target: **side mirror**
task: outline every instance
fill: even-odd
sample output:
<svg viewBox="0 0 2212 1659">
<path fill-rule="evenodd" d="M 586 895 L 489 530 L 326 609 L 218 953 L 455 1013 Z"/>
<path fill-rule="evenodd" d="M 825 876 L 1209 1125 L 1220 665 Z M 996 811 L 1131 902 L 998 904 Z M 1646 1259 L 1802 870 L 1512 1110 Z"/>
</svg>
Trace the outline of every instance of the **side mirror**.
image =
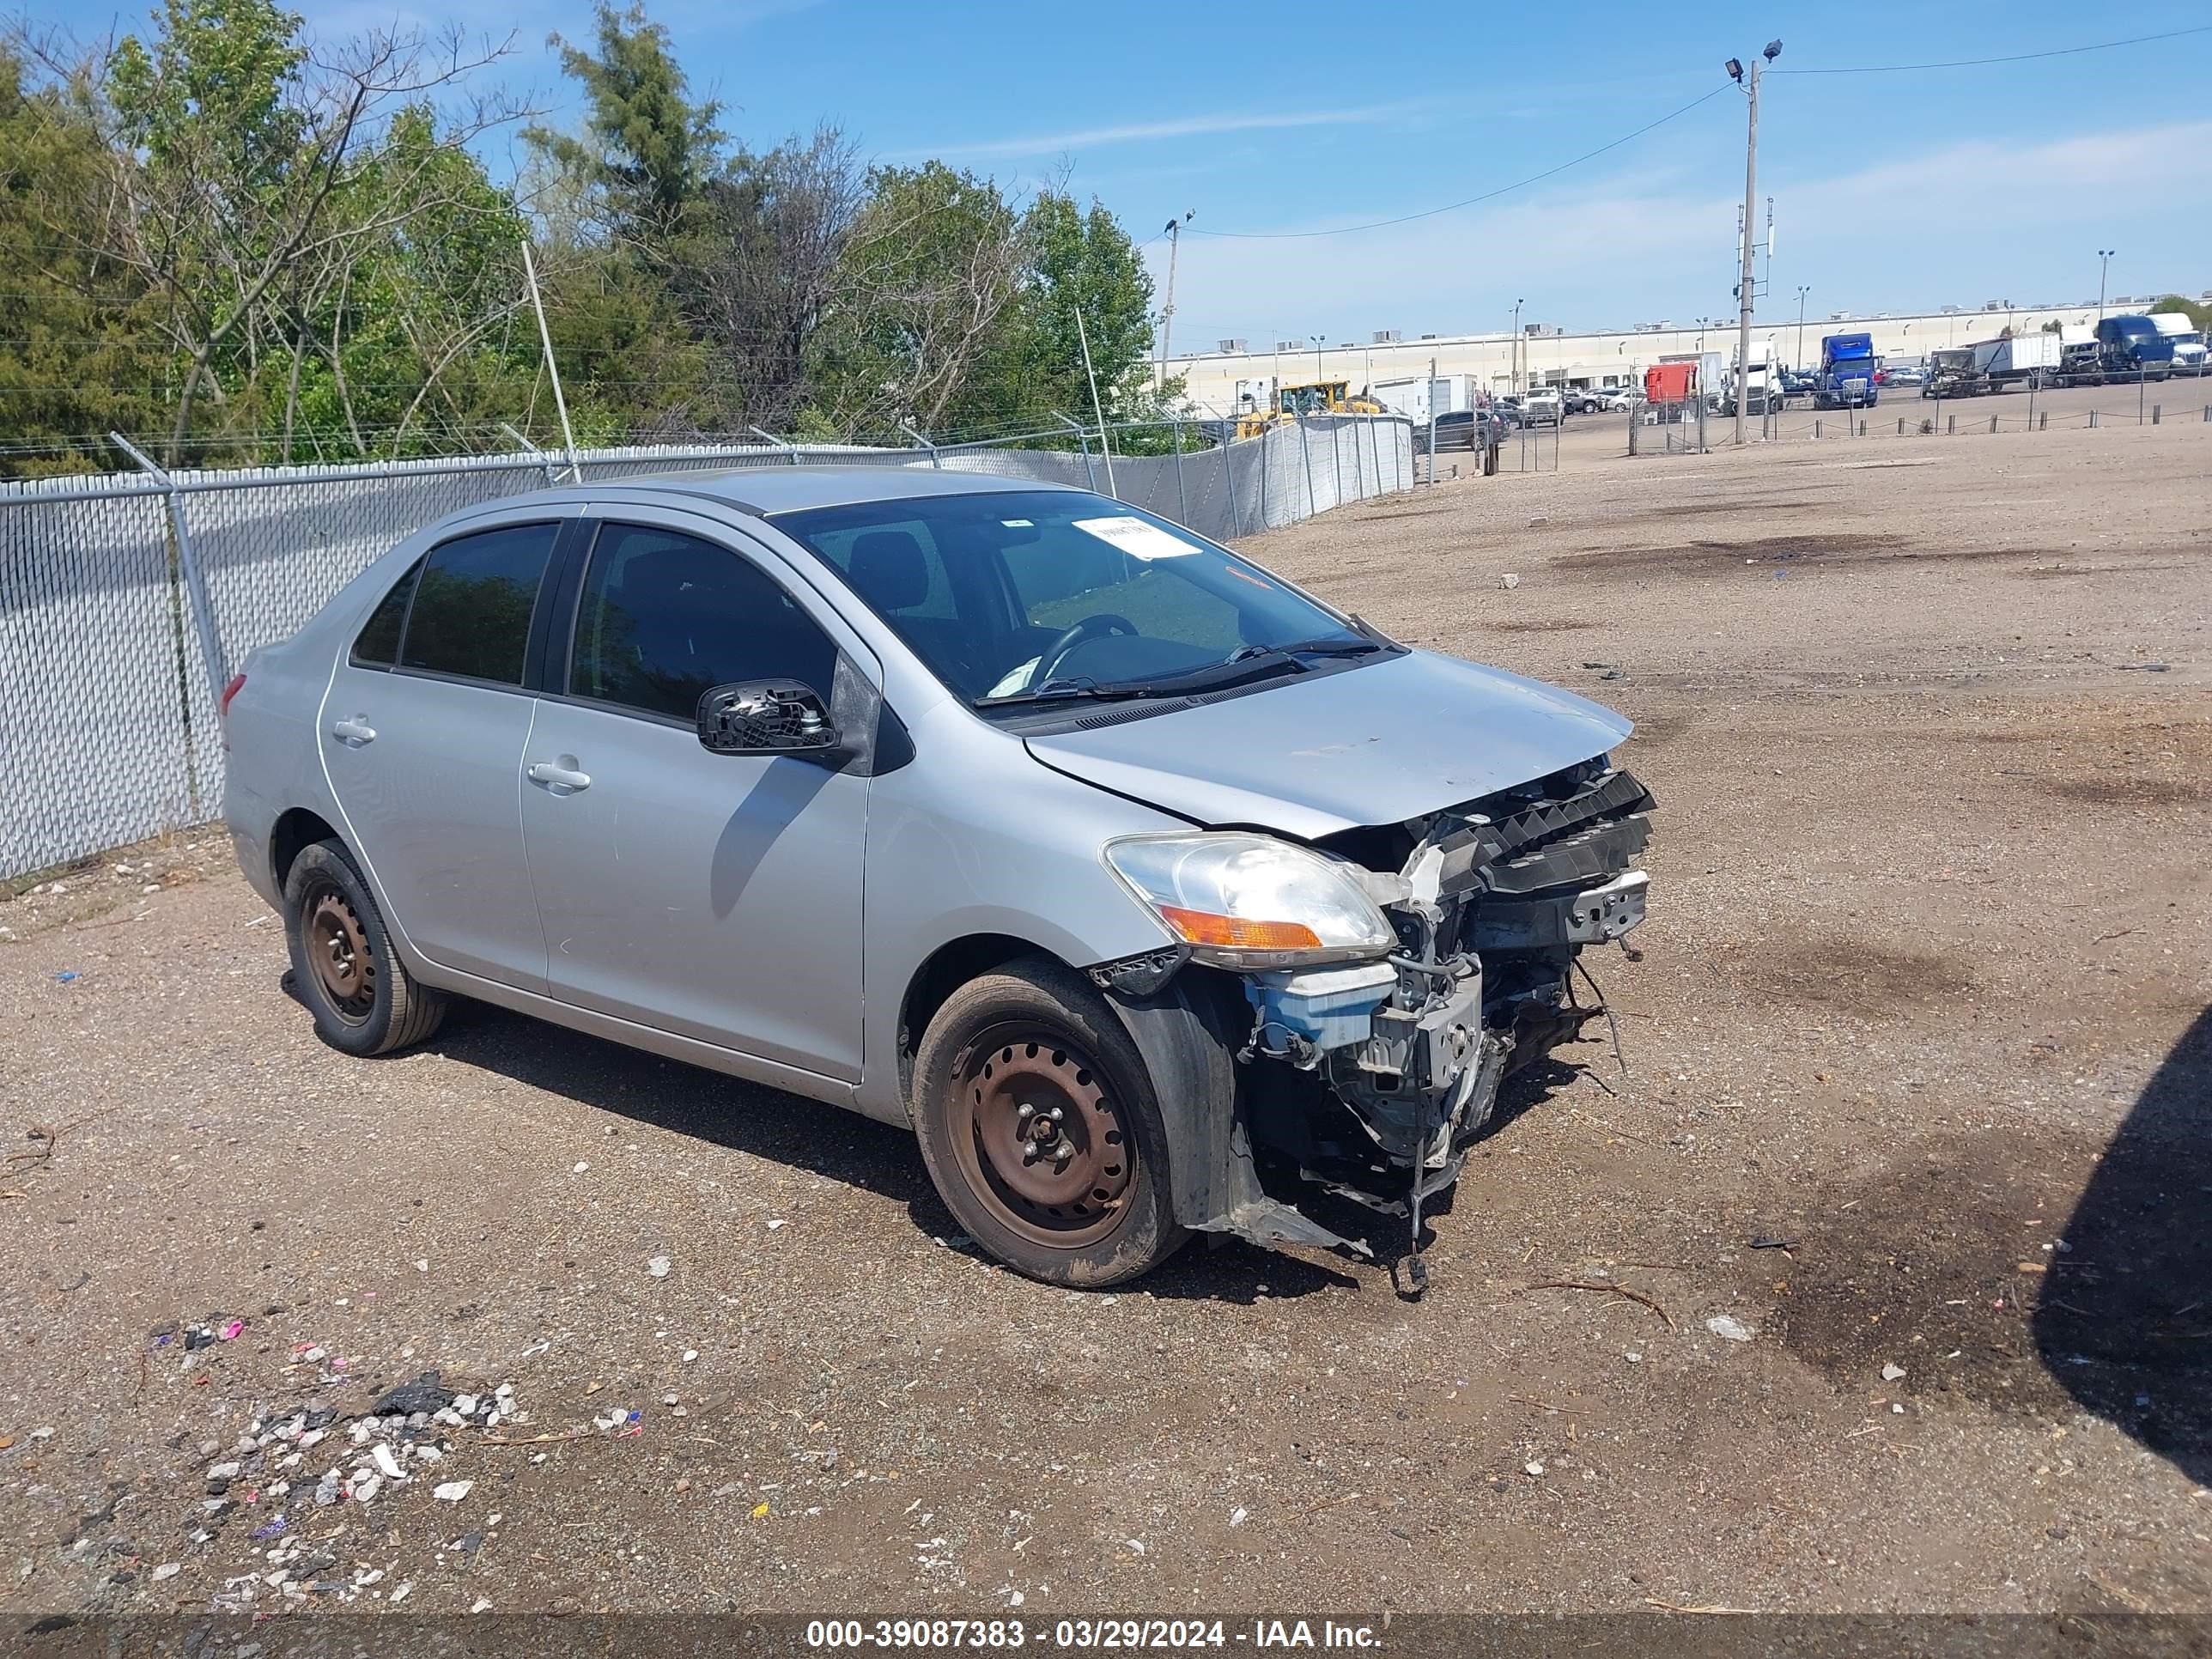
<svg viewBox="0 0 2212 1659">
<path fill-rule="evenodd" d="M 711 753 L 727 755 L 820 754 L 839 749 L 839 735 L 822 696 L 805 684 L 787 679 L 726 684 L 711 688 L 701 696 L 696 715 L 697 734 L 702 745 Z"/>
</svg>

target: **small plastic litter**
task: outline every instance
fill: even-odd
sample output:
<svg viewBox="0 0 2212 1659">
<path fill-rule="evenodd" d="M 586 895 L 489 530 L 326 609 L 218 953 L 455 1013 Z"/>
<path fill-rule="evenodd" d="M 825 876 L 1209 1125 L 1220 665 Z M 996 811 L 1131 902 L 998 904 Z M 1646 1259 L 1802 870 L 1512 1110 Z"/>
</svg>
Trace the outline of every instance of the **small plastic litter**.
<svg viewBox="0 0 2212 1659">
<path fill-rule="evenodd" d="M 79 971 L 71 969 L 56 972 L 52 976 L 57 982 L 68 983 L 75 981 L 82 976 Z"/>
<path fill-rule="evenodd" d="M 220 1340 L 229 1341 L 236 1340 L 246 1329 L 246 1322 L 240 1319 L 234 1319 L 226 1322 L 216 1334 Z"/>
<path fill-rule="evenodd" d="M 1499 585 L 1502 589 L 1510 590 L 1517 587 L 1520 579 L 1519 574 L 1509 573 L 1502 575 L 1499 579 Z"/>
<path fill-rule="evenodd" d="M 434 1488 L 433 1495 L 437 1500 L 450 1503 L 458 1503 L 467 1497 L 475 1484 L 472 1480 L 459 1480 L 441 1484 Z"/>
<path fill-rule="evenodd" d="M 279 1535 L 287 1529 L 287 1519 L 283 1514 L 275 1516 L 266 1524 L 252 1532 L 251 1535 L 255 1540 L 264 1540 Z"/>
<path fill-rule="evenodd" d="M 657 1278 L 665 1277 L 671 1270 L 671 1259 L 665 1255 L 657 1255 L 650 1259 L 647 1266 L 647 1271 L 650 1276 Z"/>
<path fill-rule="evenodd" d="M 1748 1342 L 1753 1340 L 1754 1333 L 1751 1328 L 1732 1316 L 1723 1314 L 1710 1317 L 1705 1322 L 1708 1330 L 1724 1340 L 1738 1342 Z"/>
<path fill-rule="evenodd" d="M 1907 1374 L 1905 1369 L 1892 1363 L 1884 1365 L 1880 1374 L 1882 1379 L 1887 1382 L 1894 1382 L 1904 1378 Z"/>
</svg>

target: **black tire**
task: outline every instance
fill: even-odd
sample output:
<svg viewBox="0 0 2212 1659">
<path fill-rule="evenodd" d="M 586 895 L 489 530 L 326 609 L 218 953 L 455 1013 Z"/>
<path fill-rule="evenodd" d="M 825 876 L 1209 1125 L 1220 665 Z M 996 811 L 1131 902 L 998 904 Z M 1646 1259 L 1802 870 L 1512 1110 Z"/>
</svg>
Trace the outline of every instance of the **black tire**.
<svg viewBox="0 0 2212 1659">
<path fill-rule="evenodd" d="M 1188 1237 L 1173 1214 L 1167 1140 L 1152 1080 L 1132 1038 L 1098 992 L 1082 976 L 1052 959 L 1030 957 L 961 986 L 936 1012 L 921 1042 L 915 1068 L 915 1122 L 924 1159 L 937 1191 L 962 1227 L 992 1255 L 1021 1274 L 1055 1285 L 1090 1288 L 1116 1285 L 1144 1273 L 1174 1253 Z"/>
<path fill-rule="evenodd" d="M 331 839 L 307 847 L 295 858 L 284 884 L 287 934 L 295 991 L 313 1016 L 318 1034 L 332 1047 L 357 1057 L 388 1054 L 426 1040 L 436 1031 L 449 1005 L 447 994 L 416 982 L 395 951 L 373 896 L 341 842 Z"/>
</svg>

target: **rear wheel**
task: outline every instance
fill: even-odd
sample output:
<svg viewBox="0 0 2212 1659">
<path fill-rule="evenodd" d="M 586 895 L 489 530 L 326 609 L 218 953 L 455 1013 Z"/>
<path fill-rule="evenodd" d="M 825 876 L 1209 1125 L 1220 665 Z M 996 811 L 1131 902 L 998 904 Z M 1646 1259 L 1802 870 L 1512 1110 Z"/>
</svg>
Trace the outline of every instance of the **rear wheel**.
<svg viewBox="0 0 2212 1659">
<path fill-rule="evenodd" d="M 1188 1236 L 1173 1218 L 1165 1133 L 1149 1077 L 1133 1041 L 1101 995 L 1072 969 L 1043 958 L 1029 958 L 978 978 L 953 993 L 930 1023 L 915 1060 L 915 1125 L 925 1161 L 939 1194 L 964 1229 L 994 1256 L 1025 1276 L 1066 1286 L 1105 1286 L 1137 1277 L 1171 1255 Z"/>
<path fill-rule="evenodd" d="M 398 959 L 374 900 L 341 843 L 332 839 L 307 848 L 295 858 L 285 884 L 289 945 L 295 983 L 324 1040 L 345 1053 L 362 1056 L 388 1053 L 428 1038 L 441 1023 L 448 1000 L 443 993 L 416 983 Z"/>
</svg>

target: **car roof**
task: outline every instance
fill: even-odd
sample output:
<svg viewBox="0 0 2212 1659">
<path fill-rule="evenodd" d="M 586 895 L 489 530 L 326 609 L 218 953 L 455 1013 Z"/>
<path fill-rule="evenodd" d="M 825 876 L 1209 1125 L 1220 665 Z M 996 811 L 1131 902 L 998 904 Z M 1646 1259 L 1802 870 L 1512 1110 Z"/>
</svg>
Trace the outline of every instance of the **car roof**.
<svg viewBox="0 0 2212 1659">
<path fill-rule="evenodd" d="M 537 501 L 582 501 L 602 498 L 611 490 L 630 495 L 711 497 L 747 514 L 763 517 L 811 508 L 946 495 L 1048 490 L 1080 491 L 1071 486 L 1038 479 L 937 470 L 922 462 L 863 465 L 757 465 L 712 471 L 648 473 L 558 488 L 538 494 Z"/>
</svg>

